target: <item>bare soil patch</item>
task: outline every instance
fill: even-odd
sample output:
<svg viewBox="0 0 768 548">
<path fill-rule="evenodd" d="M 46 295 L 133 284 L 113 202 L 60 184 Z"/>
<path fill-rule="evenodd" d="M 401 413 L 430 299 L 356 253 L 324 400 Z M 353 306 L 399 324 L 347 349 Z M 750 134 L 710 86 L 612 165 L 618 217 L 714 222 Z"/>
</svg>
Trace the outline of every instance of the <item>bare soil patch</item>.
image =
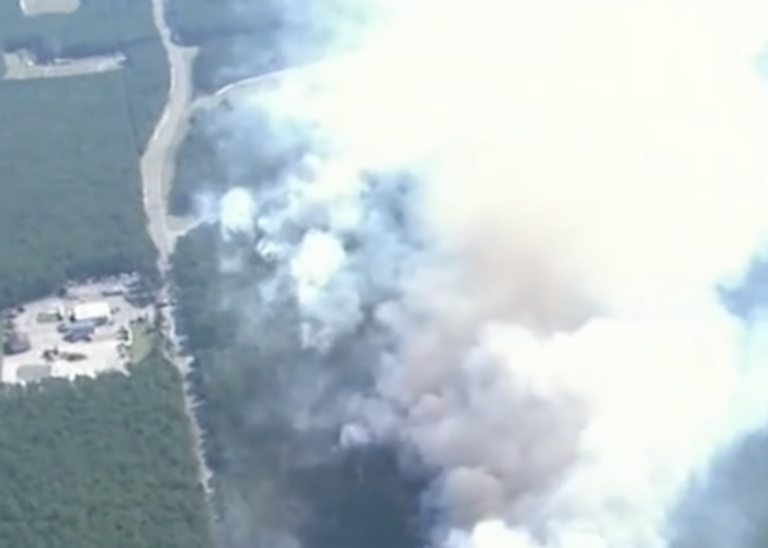
<svg viewBox="0 0 768 548">
<path fill-rule="evenodd" d="M 42 64 L 37 64 L 33 57 L 28 52 L 19 51 L 3 53 L 6 69 L 4 79 L 9 80 L 15 80 L 70 77 L 107 72 L 121 69 L 125 61 L 125 57 L 121 54 L 105 56 L 97 56 L 79 59 L 61 59 L 52 63 Z"/>
<path fill-rule="evenodd" d="M 20 0 L 19 3 L 21 9 L 25 16 L 30 17 L 49 14 L 69 14 L 75 12 L 80 6 L 80 0 Z"/>
</svg>

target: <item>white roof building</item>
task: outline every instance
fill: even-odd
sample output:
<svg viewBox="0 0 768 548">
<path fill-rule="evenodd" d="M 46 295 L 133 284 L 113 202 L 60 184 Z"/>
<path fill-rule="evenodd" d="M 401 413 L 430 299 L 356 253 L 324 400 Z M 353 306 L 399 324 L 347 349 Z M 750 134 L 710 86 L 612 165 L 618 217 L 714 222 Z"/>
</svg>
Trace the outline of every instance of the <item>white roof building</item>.
<svg viewBox="0 0 768 548">
<path fill-rule="evenodd" d="M 100 301 L 98 302 L 83 303 L 75 305 L 72 310 L 72 319 L 75 321 L 87 321 L 91 320 L 100 321 L 109 321 L 113 317 L 109 303 Z"/>
</svg>

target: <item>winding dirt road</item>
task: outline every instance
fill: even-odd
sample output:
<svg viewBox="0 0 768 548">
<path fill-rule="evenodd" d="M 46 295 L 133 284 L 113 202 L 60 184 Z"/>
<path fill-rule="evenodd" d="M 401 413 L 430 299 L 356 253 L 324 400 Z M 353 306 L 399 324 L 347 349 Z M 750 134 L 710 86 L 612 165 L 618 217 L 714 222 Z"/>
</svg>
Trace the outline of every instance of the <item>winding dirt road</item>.
<svg viewBox="0 0 768 548">
<path fill-rule="evenodd" d="M 171 302 L 169 286 L 170 274 L 170 260 L 177 238 L 194 225 L 189 220 L 170 217 L 167 212 L 168 198 L 174 174 L 176 153 L 186 134 L 190 115 L 195 109 L 215 105 L 236 89 L 247 88 L 256 84 L 281 81 L 292 76 L 304 76 L 339 59 L 329 59 L 305 65 L 283 69 L 228 85 L 213 94 L 193 102 L 193 84 L 191 76 L 192 63 L 198 49 L 181 47 L 173 43 L 170 30 L 165 20 L 164 0 L 152 0 L 154 22 L 160 34 L 170 64 L 170 87 L 166 106 L 140 161 L 144 205 L 148 220 L 148 231 L 158 250 L 158 268 L 163 276 L 164 284 L 159 297 L 160 301 Z M 188 356 L 182 355 L 172 307 L 162 308 L 164 330 L 171 347 L 165 350 L 166 356 L 178 369 L 184 379 L 185 408 L 194 440 L 194 450 L 199 464 L 200 480 L 210 504 L 212 492 L 211 484 L 212 474 L 206 463 L 204 456 L 202 432 L 194 410 L 196 404 L 187 379 L 192 359 Z"/>
<path fill-rule="evenodd" d="M 165 108 L 141 160 L 141 171 L 143 183 L 144 203 L 149 220 L 149 228 L 150 234 L 160 253 L 161 271 L 165 270 L 176 239 L 180 232 L 179 225 L 183 224 L 183 220 L 167 218 L 166 205 L 173 178 L 176 152 L 186 133 L 187 115 L 192 99 L 191 65 L 197 52 L 195 48 L 182 48 L 172 42 L 171 33 L 164 20 L 164 0 L 152 0 L 154 21 L 158 29 L 169 60 L 170 72 L 170 86 L 168 98 Z"/>
<path fill-rule="evenodd" d="M 187 117 L 192 97 L 191 65 L 197 50 L 190 48 L 183 48 L 174 44 L 164 16 L 164 0 L 152 0 L 154 22 L 159 32 L 168 57 L 170 68 L 170 87 L 166 106 L 140 161 L 144 205 L 148 219 L 148 231 L 158 250 L 158 267 L 166 282 L 161 291 L 160 299 L 168 303 L 170 295 L 167 281 L 169 277 L 169 261 L 176 239 L 183 231 L 181 220 L 169 218 L 166 213 L 168 196 L 172 183 L 176 152 L 185 135 Z M 163 309 L 167 338 L 171 344 L 165 355 L 178 369 L 184 380 L 184 391 L 185 407 L 194 440 L 194 448 L 199 467 L 201 483 L 210 501 L 212 475 L 204 457 L 202 432 L 194 411 L 195 404 L 187 378 L 190 368 L 191 358 L 181 355 L 173 312 L 169 306 Z"/>
<path fill-rule="evenodd" d="M 223 87 L 212 94 L 200 97 L 191 104 L 191 109 L 211 108 L 221 102 L 226 96 L 235 97 L 240 90 L 246 90 L 253 91 L 254 87 L 274 83 L 281 84 L 292 78 L 305 78 L 321 74 L 334 66 L 338 66 L 346 59 L 350 58 L 350 54 L 342 54 L 305 64 L 288 67 L 234 82 Z"/>
</svg>

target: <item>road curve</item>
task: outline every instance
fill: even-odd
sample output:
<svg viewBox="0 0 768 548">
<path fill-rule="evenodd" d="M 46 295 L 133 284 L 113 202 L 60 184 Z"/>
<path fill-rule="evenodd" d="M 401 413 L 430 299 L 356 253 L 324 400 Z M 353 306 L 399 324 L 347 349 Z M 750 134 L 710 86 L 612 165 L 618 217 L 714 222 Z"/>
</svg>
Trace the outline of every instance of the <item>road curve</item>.
<svg viewBox="0 0 768 548">
<path fill-rule="evenodd" d="M 167 215 L 167 197 L 171 187 L 175 163 L 175 154 L 184 136 L 186 127 L 186 115 L 192 98 L 191 65 L 196 53 L 195 48 L 182 48 L 172 42 L 170 31 L 164 20 L 164 0 L 152 0 L 154 22 L 158 29 L 169 61 L 170 71 L 170 85 L 168 99 L 164 110 L 141 159 L 141 171 L 143 183 L 144 203 L 149 222 L 149 232 L 159 251 L 162 271 L 166 268 L 174 243 L 173 231 L 169 227 Z"/>
<path fill-rule="evenodd" d="M 215 106 L 227 96 L 237 91 L 251 86 L 270 83 L 295 77 L 306 77 L 313 74 L 318 74 L 322 71 L 339 64 L 344 60 L 350 58 L 350 54 L 342 54 L 309 63 L 288 67 L 237 81 L 224 86 L 212 94 L 200 97 L 191 104 L 191 110 Z"/>
<path fill-rule="evenodd" d="M 186 118 L 192 97 L 191 64 L 197 51 L 192 48 L 182 48 L 172 42 L 170 30 L 165 21 L 164 0 L 152 0 L 153 18 L 159 33 L 169 61 L 170 71 L 170 83 L 167 103 L 140 161 L 144 207 L 147 215 L 149 233 L 158 250 L 158 268 L 165 279 L 159 300 L 169 302 L 170 292 L 168 287 L 170 259 L 175 242 L 174 232 L 170 230 L 167 214 L 167 198 L 172 182 L 176 151 L 184 136 L 186 129 Z M 187 378 L 190 369 L 191 359 L 185 356 L 181 356 L 174 315 L 170 307 L 162 308 L 164 330 L 171 347 L 164 351 L 166 356 L 177 368 L 182 375 L 185 407 L 194 441 L 194 451 L 198 462 L 201 483 L 210 502 L 212 474 L 206 463 L 203 447 L 203 436 L 194 411 L 195 403 Z"/>
</svg>

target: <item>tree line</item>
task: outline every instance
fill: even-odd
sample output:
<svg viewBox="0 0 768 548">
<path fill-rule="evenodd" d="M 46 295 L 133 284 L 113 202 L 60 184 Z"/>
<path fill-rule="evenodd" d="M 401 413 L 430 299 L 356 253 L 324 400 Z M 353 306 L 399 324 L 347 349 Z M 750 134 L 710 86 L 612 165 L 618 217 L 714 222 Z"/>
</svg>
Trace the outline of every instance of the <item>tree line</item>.
<svg viewBox="0 0 768 548">
<path fill-rule="evenodd" d="M 130 367 L 129 374 L 108 373 L 95 378 L 78 378 L 74 382 L 62 379 L 50 379 L 25 386 L 4 384 L 0 389 L 0 410 L 4 424 L 0 431 L 0 463 L 3 473 L 0 483 L 0 535 L 3 545 L 31 548 L 63 548 L 146 547 L 211 548 L 211 539 L 202 487 L 199 483 L 197 468 L 185 413 L 180 379 L 177 370 L 154 352 L 142 363 Z"/>
</svg>

